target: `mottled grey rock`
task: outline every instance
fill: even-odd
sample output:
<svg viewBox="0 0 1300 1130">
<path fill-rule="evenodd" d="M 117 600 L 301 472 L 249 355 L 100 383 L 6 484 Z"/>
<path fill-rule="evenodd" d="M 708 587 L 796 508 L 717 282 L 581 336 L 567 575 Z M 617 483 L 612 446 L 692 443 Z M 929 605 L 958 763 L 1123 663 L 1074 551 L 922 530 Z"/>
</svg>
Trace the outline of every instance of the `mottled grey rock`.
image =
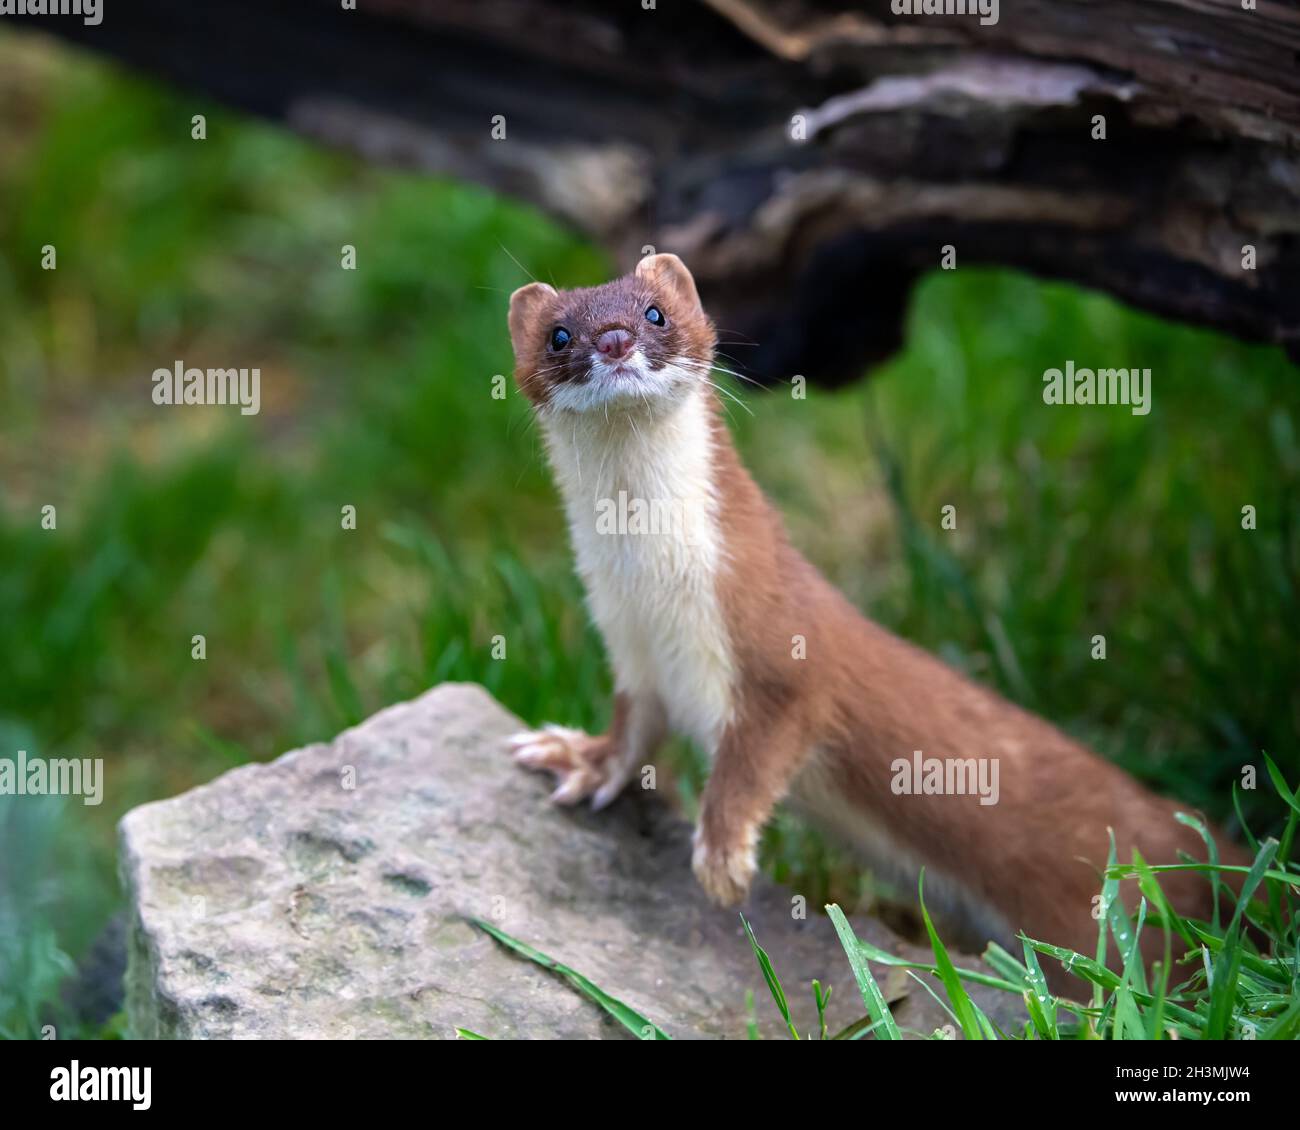
<svg viewBox="0 0 1300 1130">
<path fill-rule="evenodd" d="M 131 1032 L 149 1038 L 449 1038 L 459 1025 L 493 1038 L 602 1038 L 626 1032 L 555 975 L 507 951 L 465 920 L 482 918 L 587 976 L 678 1038 L 745 1036 L 747 990 L 752 991 L 762 1034 L 779 1037 L 783 1030 L 735 913 L 708 905 L 690 873 L 689 829 L 656 797 L 633 790 L 605 812 L 557 809 L 546 803 L 547 781 L 514 767 L 502 741 L 522 726 L 476 685 L 445 685 L 380 713 L 334 740 L 288 753 L 271 763 L 243 766 L 181 796 L 136 808 L 120 823 L 121 862 L 131 913 L 126 999 Z M 787 990 L 801 1031 L 814 1025 L 809 980 L 835 985 L 831 1023 L 843 1026 L 865 1012 L 831 924 L 814 908 L 805 922 L 791 915 L 791 893 L 760 880 L 745 909 Z M 886 986 L 908 993 L 898 1009 L 899 1022 L 927 1032 L 947 1021 L 927 995 L 895 972 Z M 899 942 L 877 921 L 857 919 L 858 935 L 895 950 Z"/>
</svg>

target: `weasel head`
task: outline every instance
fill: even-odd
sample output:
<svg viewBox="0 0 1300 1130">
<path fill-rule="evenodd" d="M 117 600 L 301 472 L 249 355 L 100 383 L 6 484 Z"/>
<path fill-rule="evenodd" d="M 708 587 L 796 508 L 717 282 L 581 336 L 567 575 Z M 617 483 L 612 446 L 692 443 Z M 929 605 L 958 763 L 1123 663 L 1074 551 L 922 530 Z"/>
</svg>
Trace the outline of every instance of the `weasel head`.
<svg viewBox="0 0 1300 1130">
<path fill-rule="evenodd" d="M 716 339 L 713 327 L 702 308 L 692 275 L 677 255 L 658 253 L 642 259 L 632 274 L 597 287 L 561 291 L 538 281 L 520 288 L 511 296 L 509 322 L 519 387 L 540 413 L 572 413 L 653 410 L 683 399 L 708 380 Z"/>
</svg>

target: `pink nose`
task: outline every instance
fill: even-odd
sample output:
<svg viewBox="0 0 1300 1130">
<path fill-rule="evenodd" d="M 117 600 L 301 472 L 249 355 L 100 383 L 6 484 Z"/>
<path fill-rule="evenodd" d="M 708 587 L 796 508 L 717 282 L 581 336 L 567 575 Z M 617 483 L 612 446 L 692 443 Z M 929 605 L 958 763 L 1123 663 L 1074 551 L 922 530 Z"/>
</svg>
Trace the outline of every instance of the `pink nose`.
<svg viewBox="0 0 1300 1130">
<path fill-rule="evenodd" d="M 614 361 L 620 360 L 630 351 L 632 344 L 632 336 L 626 329 L 611 329 L 600 334 L 596 340 L 596 347 L 598 351 L 606 359 Z"/>
</svg>

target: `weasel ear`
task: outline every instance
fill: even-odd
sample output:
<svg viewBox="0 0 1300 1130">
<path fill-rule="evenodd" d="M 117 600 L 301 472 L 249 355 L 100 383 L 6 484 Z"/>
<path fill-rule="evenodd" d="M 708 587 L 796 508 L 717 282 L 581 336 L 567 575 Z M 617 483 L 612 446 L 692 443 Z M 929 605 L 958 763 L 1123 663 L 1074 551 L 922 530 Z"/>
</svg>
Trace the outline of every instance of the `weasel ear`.
<svg viewBox="0 0 1300 1130">
<path fill-rule="evenodd" d="M 661 253 L 642 257 L 635 270 L 635 276 L 663 289 L 676 296 L 681 303 L 691 309 L 702 308 L 693 277 L 689 270 L 679 257 L 670 253 Z"/>
<path fill-rule="evenodd" d="M 518 289 L 511 295 L 508 319 L 509 330 L 516 362 L 529 355 L 530 338 L 535 349 L 536 343 L 535 337 L 541 309 L 549 300 L 557 295 L 557 291 L 547 283 L 533 282 Z"/>
</svg>

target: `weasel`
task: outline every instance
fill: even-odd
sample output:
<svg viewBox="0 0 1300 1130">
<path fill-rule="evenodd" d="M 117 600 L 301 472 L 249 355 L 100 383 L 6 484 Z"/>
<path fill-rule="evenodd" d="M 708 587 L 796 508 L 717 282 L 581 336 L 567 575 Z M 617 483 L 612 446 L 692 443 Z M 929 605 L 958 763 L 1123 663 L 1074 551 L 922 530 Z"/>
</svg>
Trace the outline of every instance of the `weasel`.
<svg viewBox="0 0 1300 1130">
<path fill-rule="evenodd" d="M 741 464 L 728 433 L 710 375 L 717 338 L 688 269 L 674 254 L 643 258 L 632 274 L 599 287 L 561 291 L 535 281 L 512 294 L 508 318 L 519 388 L 534 408 L 564 505 L 579 573 L 613 668 L 616 688 L 610 730 L 597 736 L 553 724 L 511 739 L 519 763 L 556 776 L 555 802 L 603 807 L 613 800 L 671 731 L 693 738 L 712 760 L 694 834 L 692 868 L 709 897 L 726 906 L 742 901 L 755 873 L 758 836 L 783 798 L 861 853 L 866 862 L 902 877 L 925 869 L 926 898 L 940 903 L 965 936 L 1015 946 L 1016 932 L 1091 954 L 1096 949 L 1098 895 L 1113 828 L 1119 861 L 1128 862 L 1135 848 L 1149 864 L 1179 862 L 1178 852 L 1204 859 L 1200 836 L 1175 820 L 1176 807 L 1055 728 L 865 618 L 790 545 L 778 515 Z M 1171 871 L 1161 884 L 1179 912 L 1203 919 L 1210 916 L 1210 885 L 1202 875 Z M 953 789 L 953 766 L 960 780 L 993 780 L 996 790 Z M 1225 862 L 1241 854 L 1220 836 Z M 949 769 L 937 779 L 926 767 L 933 759 Z M 1143 931 L 1160 949 L 1160 930 Z M 908 780 L 919 765 L 926 780 Z"/>
</svg>

